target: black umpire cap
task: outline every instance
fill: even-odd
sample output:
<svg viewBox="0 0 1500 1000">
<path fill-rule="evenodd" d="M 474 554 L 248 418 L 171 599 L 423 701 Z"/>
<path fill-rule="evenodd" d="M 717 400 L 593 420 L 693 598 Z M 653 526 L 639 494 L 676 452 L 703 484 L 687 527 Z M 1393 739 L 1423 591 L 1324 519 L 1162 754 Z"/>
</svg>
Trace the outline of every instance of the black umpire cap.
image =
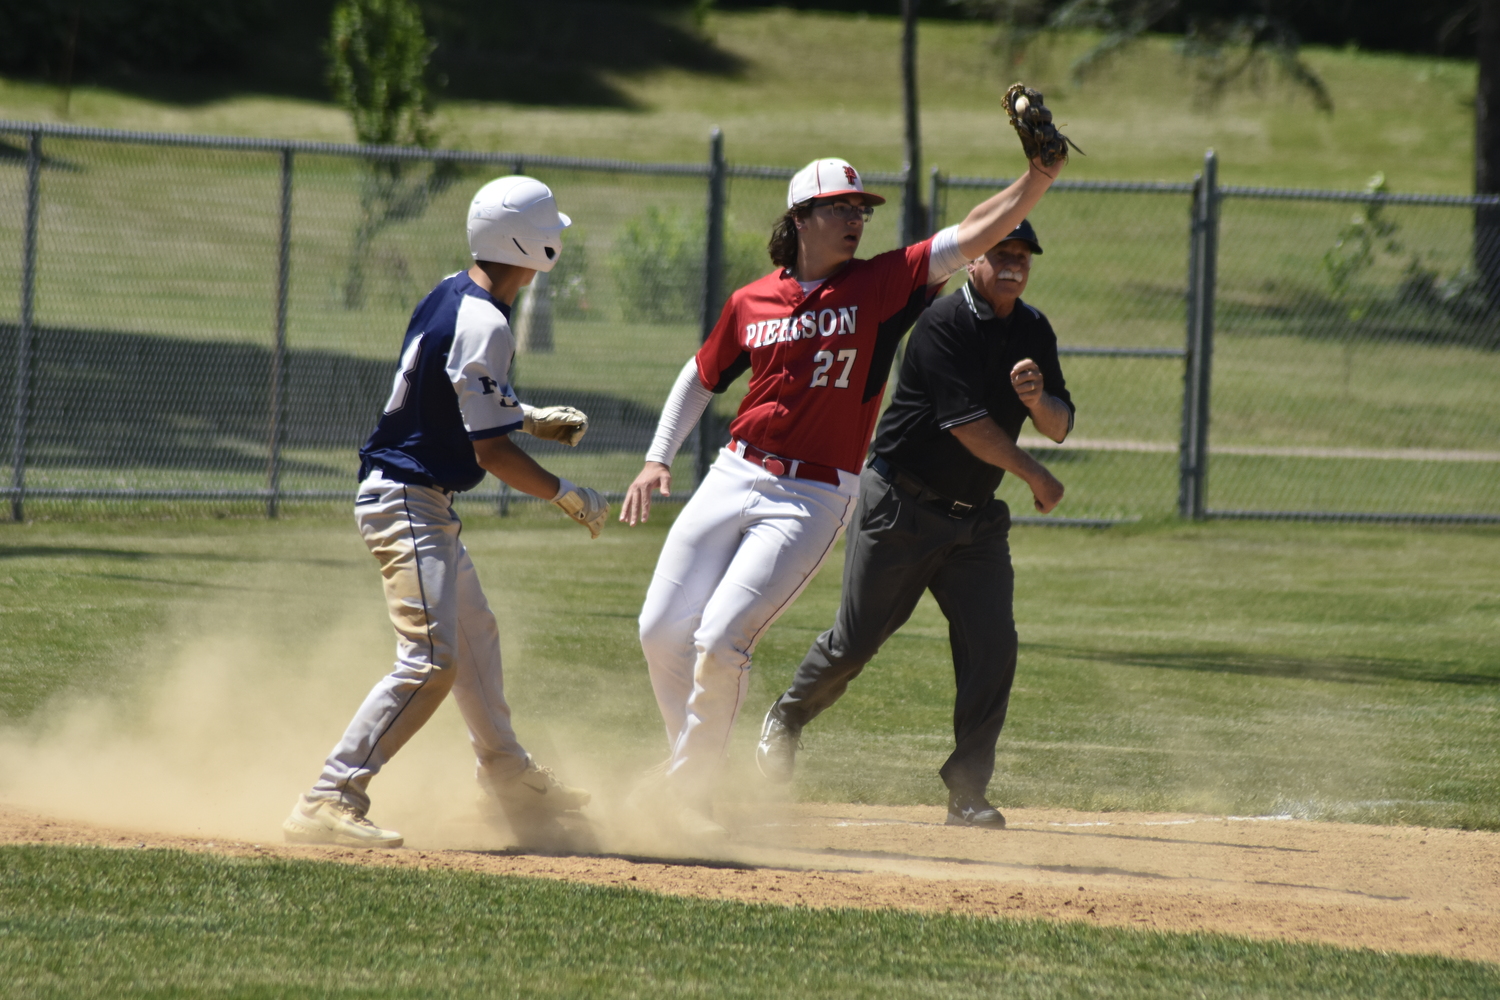
<svg viewBox="0 0 1500 1000">
<path fill-rule="evenodd" d="M 1043 251 L 1034 229 L 1028 220 L 1024 219 L 1019 225 L 995 245 L 1011 240 L 1020 240 L 1029 244 L 1035 254 L 1041 255 Z"/>
</svg>

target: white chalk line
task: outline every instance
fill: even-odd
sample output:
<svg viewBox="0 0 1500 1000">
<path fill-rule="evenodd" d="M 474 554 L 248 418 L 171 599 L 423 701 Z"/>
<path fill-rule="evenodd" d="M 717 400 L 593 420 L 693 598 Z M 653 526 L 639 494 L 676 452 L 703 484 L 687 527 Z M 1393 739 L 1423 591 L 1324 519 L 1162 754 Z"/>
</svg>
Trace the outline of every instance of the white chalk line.
<svg viewBox="0 0 1500 1000">
<path fill-rule="evenodd" d="M 1008 828 L 1047 826 L 1065 828 L 1082 828 L 1120 826 L 1175 826 L 1223 822 L 1268 822 L 1293 821 L 1299 818 L 1289 814 L 1255 816 L 1235 816 L 1231 815 L 1159 821 L 1138 821 L 1121 823 L 1112 821 L 1074 822 L 1008 822 Z M 810 822 L 796 823 L 769 822 L 754 825 L 761 828 L 806 828 L 820 826 L 830 827 L 941 826 L 946 824 L 933 822 L 892 820 L 838 820 L 825 823 Z"/>
</svg>

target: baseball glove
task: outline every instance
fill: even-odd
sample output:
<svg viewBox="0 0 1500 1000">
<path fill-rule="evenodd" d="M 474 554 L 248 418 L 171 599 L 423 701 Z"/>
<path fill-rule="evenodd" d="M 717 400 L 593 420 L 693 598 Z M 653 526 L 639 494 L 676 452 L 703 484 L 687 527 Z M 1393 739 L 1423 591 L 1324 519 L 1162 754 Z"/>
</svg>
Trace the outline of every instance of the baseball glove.
<svg viewBox="0 0 1500 1000">
<path fill-rule="evenodd" d="M 576 446 L 588 429 L 588 418 L 584 412 L 569 406 L 533 407 L 523 403 L 523 431 L 537 438 L 558 441 L 569 446 Z"/>
<path fill-rule="evenodd" d="M 565 479 L 560 479 L 560 492 L 551 502 L 571 519 L 587 528 L 591 534 L 591 538 L 597 538 L 600 534 L 609 511 L 609 505 L 602 495 L 593 489 L 578 486 Z"/>
<path fill-rule="evenodd" d="M 1054 126 L 1052 112 L 1044 106 L 1042 93 L 1019 82 L 1012 85 L 1004 95 L 1004 104 L 1010 123 L 1019 135 L 1027 160 L 1039 159 L 1045 168 L 1067 159 L 1070 146 L 1081 154 L 1085 153 Z"/>
</svg>

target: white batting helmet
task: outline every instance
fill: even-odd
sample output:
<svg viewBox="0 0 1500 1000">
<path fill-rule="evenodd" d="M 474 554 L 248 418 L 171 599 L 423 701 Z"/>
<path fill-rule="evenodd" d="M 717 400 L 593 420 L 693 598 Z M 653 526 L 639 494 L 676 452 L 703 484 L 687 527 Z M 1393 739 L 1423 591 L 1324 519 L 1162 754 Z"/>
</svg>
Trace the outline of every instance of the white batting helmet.
<svg viewBox="0 0 1500 1000">
<path fill-rule="evenodd" d="M 477 192 L 469 208 L 467 226 L 469 248 L 474 259 L 519 266 L 542 272 L 551 272 L 561 251 L 561 231 L 571 225 L 570 217 L 559 212 L 552 192 L 545 184 L 533 178 L 522 176 L 506 176 L 489 182 Z"/>
</svg>

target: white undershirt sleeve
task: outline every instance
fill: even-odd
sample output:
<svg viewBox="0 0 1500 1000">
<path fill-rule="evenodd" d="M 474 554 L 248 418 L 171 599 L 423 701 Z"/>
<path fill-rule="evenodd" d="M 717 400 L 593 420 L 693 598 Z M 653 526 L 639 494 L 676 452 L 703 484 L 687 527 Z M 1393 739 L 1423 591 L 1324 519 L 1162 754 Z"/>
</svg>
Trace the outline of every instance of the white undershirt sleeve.
<svg viewBox="0 0 1500 1000">
<path fill-rule="evenodd" d="M 957 224 L 941 230 L 932 237 L 929 258 L 928 285 L 945 282 L 949 277 L 967 264 L 968 260 L 959 248 Z"/>
<path fill-rule="evenodd" d="M 714 394 L 702 385 L 699 379 L 696 358 L 691 358 L 683 368 L 665 402 L 653 441 L 645 457 L 645 461 L 658 462 L 670 466 L 681 446 L 712 400 Z"/>
</svg>

